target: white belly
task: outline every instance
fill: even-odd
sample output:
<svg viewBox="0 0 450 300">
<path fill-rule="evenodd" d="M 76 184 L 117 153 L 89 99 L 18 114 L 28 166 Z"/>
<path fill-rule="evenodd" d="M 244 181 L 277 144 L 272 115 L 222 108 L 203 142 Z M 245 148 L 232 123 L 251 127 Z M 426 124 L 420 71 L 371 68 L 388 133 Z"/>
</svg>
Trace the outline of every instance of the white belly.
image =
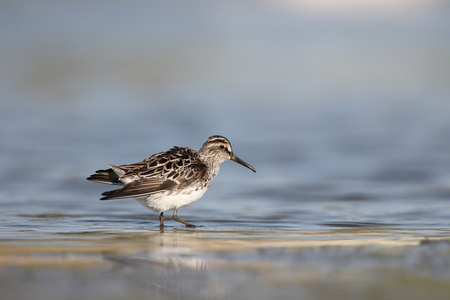
<svg viewBox="0 0 450 300">
<path fill-rule="evenodd" d="M 147 207 L 153 210 L 158 212 L 162 212 L 174 210 L 187 205 L 196 201 L 201 198 L 206 191 L 207 187 L 206 188 L 195 190 L 195 188 L 188 188 L 183 190 L 179 193 L 170 191 L 167 191 L 160 193 L 153 194 L 146 196 L 135 198 L 142 204 Z"/>
</svg>

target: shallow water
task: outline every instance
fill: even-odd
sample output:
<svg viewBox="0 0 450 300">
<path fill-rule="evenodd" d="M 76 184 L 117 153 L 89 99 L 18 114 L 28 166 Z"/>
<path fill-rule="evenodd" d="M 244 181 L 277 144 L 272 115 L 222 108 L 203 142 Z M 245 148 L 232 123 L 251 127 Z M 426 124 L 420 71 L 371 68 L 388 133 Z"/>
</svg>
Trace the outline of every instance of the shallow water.
<svg viewBox="0 0 450 300">
<path fill-rule="evenodd" d="M 128 5 L 98 1 L 83 3 L 28 2 L 2 4 L 0 62 L 0 146 L 0 299 L 331 299 L 447 299 L 450 292 L 450 124 L 449 114 L 450 50 L 448 6 L 438 1 L 417 1 L 397 11 L 397 6 L 358 7 L 346 11 L 302 1 L 303 6 L 290 1 L 240 2 L 218 2 L 215 6 L 191 0 L 189 7 L 182 1 L 164 4 L 134 2 Z M 175 145 L 197 149 L 213 133 L 229 137 L 236 154 L 256 168 L 256 174 L 232 162 L 225 162 L 207 193 L 198 202 L 179 210 L 179 217 L 200 227 L 187 229 L 166 215 L 165 233 L 159 233 L 158 214 L 147 210 L 134 200 L 98 201 L 102 192 L 112 187 L 85 181 L 92 172 L 112 164 L 132 163 Z"/>
</svg>

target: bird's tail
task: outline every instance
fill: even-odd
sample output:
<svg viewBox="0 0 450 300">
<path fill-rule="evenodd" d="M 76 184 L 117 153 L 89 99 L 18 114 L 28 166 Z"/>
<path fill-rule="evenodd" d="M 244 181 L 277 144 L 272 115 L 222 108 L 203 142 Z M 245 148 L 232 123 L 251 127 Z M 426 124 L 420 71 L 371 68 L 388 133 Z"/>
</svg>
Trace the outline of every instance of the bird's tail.
<svg viewBox="0 0 450 300">
<path fill-rule="evenodd" d="M 90 175 L 87 179 L 88 180 L 95 182 L 107 184 L 118 185 L 123 185 L 123 183 L 119 180 L 119 176 L 111 169 L 107 169 L 103 170 L 97 170 L 95 174 Z"/>
</svg>

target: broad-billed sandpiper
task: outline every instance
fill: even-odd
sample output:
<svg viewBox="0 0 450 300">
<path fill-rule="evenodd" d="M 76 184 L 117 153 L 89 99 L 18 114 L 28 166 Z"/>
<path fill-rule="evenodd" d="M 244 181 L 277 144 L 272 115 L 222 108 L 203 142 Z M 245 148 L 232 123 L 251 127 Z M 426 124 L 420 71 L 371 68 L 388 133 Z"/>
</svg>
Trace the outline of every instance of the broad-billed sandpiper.
<svg viewBox="0 0 450 300">
<path fill-rule="evenodd" d="M 199 151 L 186 147 L 174 147 L 169 150 L 155 154 L 137 163 L 117 166 L 109 165 L 111 169 L 99 170 L 87 178 L 88 180 L 101 183 L 117 185 L 124 185 L 122 188 L 104 192 L 100 200 L 105 200 L 127 198 L 136 198 L 145 206 L 159 213 L 160 227 L 162 232 L 164 225 L 164 212 L 174 210 L 173 219 L 184 224 L 188 227 L 195 227 L 194 225 L 178 218 L 177 210 L 201 198 L 208 188 L 212 180 L 218 173 L 222 162 L 232 160 L 256 172 L 253 167 L 236 156 L 228 139 L 222 136 L 216 135 L 208 138 Z"/>
</svg>

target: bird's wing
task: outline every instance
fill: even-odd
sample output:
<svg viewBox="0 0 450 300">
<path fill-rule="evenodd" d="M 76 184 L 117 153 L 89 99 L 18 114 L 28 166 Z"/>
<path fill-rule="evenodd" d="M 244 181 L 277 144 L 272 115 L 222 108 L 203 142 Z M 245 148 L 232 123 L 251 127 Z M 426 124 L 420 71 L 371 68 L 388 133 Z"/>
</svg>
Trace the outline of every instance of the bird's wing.
<svg viewBox="0 0 450 300">
<path fill-rule="evenodd" d="M 138 180 L 134 181 L 127 184 L 122 188 L 102 193 L 104 197 L 99 200 L 108 200 L 125 198 L 132 197 L 136 197 L 157 192 L 172 189 L 178 185 L 177 182 L 169 179 L 163 180 L 155 178 L 145 178 Z"/>
<path fill-rule="evenodd" d="M 197 156 L 190 152 L 193 149 L 176 147 L 171 150 L 154 155 L 139 163 L 115 167 L 113 166 L 115 173 L 123 174 L 118 178 L 123 182 L 127 182 L 123 188 L 106 192 L 101 195 L 105 196 L 100 200 L 118 199 L 122 198 L 135 197 L 146 195 L 176 188 L 182 188 L 200 179 L 205 175 L 207 167 L 199 160 Z M 115 168 L 122 170 L 121 172 Z"/>
<path fill-rule="evenodd" d="M 182 188 L 202 178 L 206 171 L 206 165 L 191 165 L 183 170 L 179 170 L 176 174 L 167 174 L 170 176 L 164 177 L 144 177 L 126 184 L 123 188 L 105 192 L 101 195 L 105 196 L 99 200 L 108 200 L 142 196 L 167 190 L 171 190 L 175 188 Z"/>
</svg>

